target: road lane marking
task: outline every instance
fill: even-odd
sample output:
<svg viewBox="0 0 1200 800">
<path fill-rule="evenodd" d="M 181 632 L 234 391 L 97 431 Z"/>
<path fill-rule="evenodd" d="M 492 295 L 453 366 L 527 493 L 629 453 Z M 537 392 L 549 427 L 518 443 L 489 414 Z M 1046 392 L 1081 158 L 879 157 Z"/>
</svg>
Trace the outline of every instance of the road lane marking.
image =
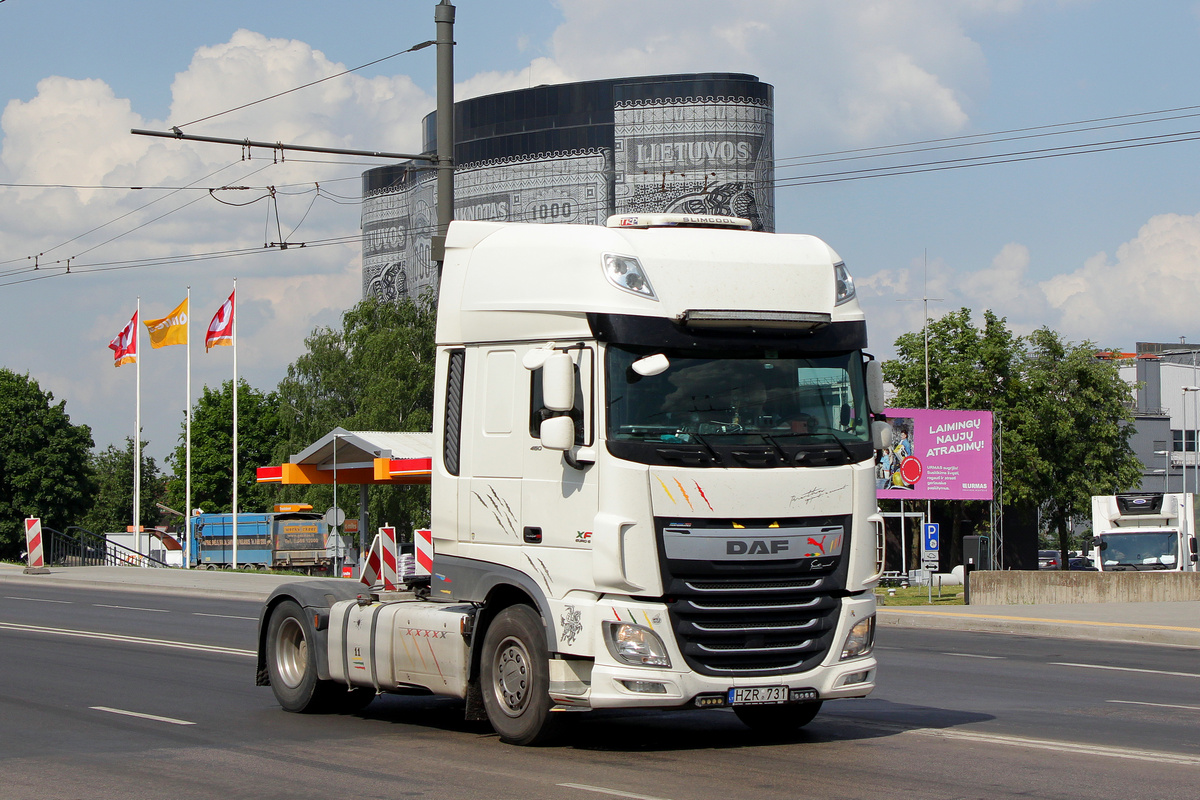
<svg viewBox="0 0 1200 800">
<path fill-rule="evenodd" d="M 945 652 L 941 655 L 949 656 L 996 660 L 1002 660 L 1006 658 L 1001 656 L 985 655 L 967 653 Z"/>
<path fill-rule="evenodd" d="M 913 734 L 926 737 L 986 744 L 995 744 L 1076 754 L 1164 763 L 1200 766 L 1200 756 L 1173 752 L 1143 750 L 1113 746 L 1091 745 L 1074 742 L 1041 739 L 1012 735 L 994 734 L 965 730 L 926 728 L 911 728 L 900 724 L 839 715 L 829 715 L 841 722 L 851 725 L 893 732 L 897 734 Z"/>
<path fill-rule="evenodd" d="M 1154 762 L 1200 766 L 1200 756 L 1193 756 L 1185 754 L 1107 746 L 1103 746 L 978 732 L 923 728 L 907 731 L 918 735 L 955 740 L 1004 745 L 1068 753 Z"/>
<path fill-rule="evenodd" d="M 939 611 L 893 607 L 879 608 L 882 613 L 901 616 L 916 616 L 943 617 L 963 619 L 997 620 L 1118 628 L 1130 628 L 1154 630 L 1190 632 L 1199 632 L 1200 628 L 1194 627 L 1133 623 L 1123 623 L 1102 621 L 1063 619 L 960 612 Z M 1012 631 L 1003 631 L 1007 633 L 1020 633 Z"/>
<path fill-rule="evenodd" d="M 1114 671 L 1120 671 L 1181 677 L 1200 678 L 1200 674 L 1194 673 L 1123 667 L 1104 665 L 1089 664 L 1068 662 L 1050 662 L 1051 665 Z"/>
<path fill-rule="evenodd" d="M 135 607 L 130 607 L 118 605 L 98 604 L 91 604 L 96 607 L 125 610 L 133 610 L 160 613 L 169 613 L 169 610 L 164 609 Z"/>
<path fill-rule="evenodd" d="M 1112 700 L 1107 700 L 1106 703 L 1146 706 L 1164 708 L 1200 711 L 1200 706 L 1154 703 L 1138 701 Z"/>
<path fill-rule="evenodd" d="M 3 599 L 39 602 L 65 604 L 72 604 L 72 601 L 26 597 L 7 596 Z"/>
<path fill-rule="evenodd" d="M 193 615 L 198 616 L 231 619 L 258 621 L 258 617 L 252 617 L 231 615 L 213 614 L 197 612 L 193 612 Z"/>
<path fill-rule="evenodd" d="M 194 725 L 194 722 L 167 717 L 100 706 L 88 707 L 94 710 L 155 721 L 178 725 Z"/>
<path fill-rule="evenodd" d="M 612 796 L 628 798 L 635 800 L 665 800 L 665 799 L 652 796 L 633 793 L 612 789 L 581 784 L 569 783 L 561 783 L 557 786 L 605 794 Z"/>
<path fill-rule="evenodd" d="M 5 622 L 0 622 L 0 630 L 8 630 L 102 640 L 188 650 L 215 654 L 257 657 L 257 651 L 225 647 L 167 640 L 48 627 Z"/>
</svg>

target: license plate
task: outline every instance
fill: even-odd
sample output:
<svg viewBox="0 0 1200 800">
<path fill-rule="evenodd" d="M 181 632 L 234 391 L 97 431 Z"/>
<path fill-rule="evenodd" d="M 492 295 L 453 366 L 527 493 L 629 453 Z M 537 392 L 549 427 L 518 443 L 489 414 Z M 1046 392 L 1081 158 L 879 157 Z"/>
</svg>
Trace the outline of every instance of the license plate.
<svg viewBox="0 0 1200 800">
<path fill-rule="evenodd" d="M 765 687 L 740 687 L 728 689 L 727 702 L 732 705 L 783 704 L 789 702 L 789 691 L 787 686 L 767 686 Z"/>
</svg>

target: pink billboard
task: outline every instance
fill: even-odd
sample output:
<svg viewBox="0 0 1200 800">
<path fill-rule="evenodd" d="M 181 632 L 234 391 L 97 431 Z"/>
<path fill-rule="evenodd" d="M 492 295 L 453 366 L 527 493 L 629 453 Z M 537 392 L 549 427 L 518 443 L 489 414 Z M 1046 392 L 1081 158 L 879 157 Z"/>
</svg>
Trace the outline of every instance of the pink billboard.
<svg viewBox="0 0 1200 800">
<path fill-rule="evenodd" d="M 886 409 L 887 422 L 893 427 L 893 447 L 876 456 L 876 483 L 878 499 L 993 500 L 993 480 L 992 413 L 987 411 L 907 409 Z"/>
</svg>

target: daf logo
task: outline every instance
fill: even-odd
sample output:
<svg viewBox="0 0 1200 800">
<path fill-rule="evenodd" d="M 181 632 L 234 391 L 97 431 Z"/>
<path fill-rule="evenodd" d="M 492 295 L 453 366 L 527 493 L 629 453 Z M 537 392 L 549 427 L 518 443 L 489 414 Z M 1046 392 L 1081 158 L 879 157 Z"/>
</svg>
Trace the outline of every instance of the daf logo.
<svg viewBox="0 0 1200 800">
<path fill-rule="evenodd" d="M 787 551 L 790 543 L 785 539 L 777 539 L 775 540 L 731 540 L 727 541 L 727 555 L 762 555 L 775 554 Z"/>
</svg>

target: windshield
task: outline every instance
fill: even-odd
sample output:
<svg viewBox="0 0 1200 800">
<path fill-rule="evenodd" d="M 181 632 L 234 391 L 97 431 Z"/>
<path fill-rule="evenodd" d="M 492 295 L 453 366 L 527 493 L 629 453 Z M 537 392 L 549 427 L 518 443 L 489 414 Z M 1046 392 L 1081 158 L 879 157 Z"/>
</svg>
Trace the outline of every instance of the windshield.
<svg viewBox="0 0 1200 800">
<path fill-rule="evenodd" d="M 1135 569 L 1140 570 L 1175 569 L 1178 563 L 1178 537 L 1175 531 L 1146 531 L 1142 532 L 1116 533 L 1102 533 L 1101 540 L 1105 545 L 1101 552 L 1101 558 L 1104 569 Z"/>
<path fill-rule="evenodd" d="M 607 350 L 607 430 L 610 441 L 733 444 L 824 439 L 846 444 L 869 442 L 869 423 L 864 396 L 862 354 L 857 351 L 828 356 L 816 356 L 765 349 L 746 352 L 705 352 L 637 349 L 609 346 Z M 639 358 L 661 352 L 670 362 L 661 374 L 650 376 L 637 375 L 632 366 Z"/>
</svg>

